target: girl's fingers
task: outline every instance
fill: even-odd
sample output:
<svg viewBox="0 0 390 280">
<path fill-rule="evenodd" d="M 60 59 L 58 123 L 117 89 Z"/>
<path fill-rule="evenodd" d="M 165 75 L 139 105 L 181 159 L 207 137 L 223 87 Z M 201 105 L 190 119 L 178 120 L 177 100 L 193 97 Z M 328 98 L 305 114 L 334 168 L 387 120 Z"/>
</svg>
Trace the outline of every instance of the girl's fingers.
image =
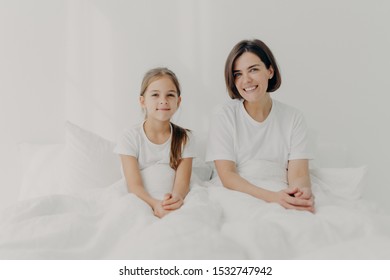
<svg viewBox="0 0 390 280">
<path fill-rule="evenodd" d="M 174 210 L 180 208 L 183 204 L 184 203 L 180 200 L 178 201 L 177 201 L 174 203 L 168 205 L 164 205 L 163 208 L 165 210 Z"/>
<path fill-rule="evenodd" d="M 167 200 L 164 200 L 162 203 L 163 207 L 164 206 L 173 204 L 177 202 L 178 201 L 180 200 L 177 198 L 171 198 Z"/>
</svg>

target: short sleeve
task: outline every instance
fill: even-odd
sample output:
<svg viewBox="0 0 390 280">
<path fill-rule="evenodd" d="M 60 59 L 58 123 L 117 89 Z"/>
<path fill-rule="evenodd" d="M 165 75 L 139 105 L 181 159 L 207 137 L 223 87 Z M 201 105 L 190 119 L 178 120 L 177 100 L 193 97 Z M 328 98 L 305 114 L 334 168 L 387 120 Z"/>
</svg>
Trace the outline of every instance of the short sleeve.
<svg viewBox="0 0 390 280">
<path fill-rule="evenodd" d="M 304 118 L 302 114 L 298 113 L 294 120 L 291 137 L 291 143 L 290 147 L 289 160 L 300 159 L 313 159 L 312 153 L 309 148 L 308 131 L 306 123 Z"/>
<path fill-rule="evenodd" d="M 217 112 L 213 114 L 210 125 L 206 153 L 206 161 L 223 160 L 228 160 L 236 162 L 236 157 L 234 151 L 234 139 L 235 131 L 234 127 L 233 116 L 229 116 L 228 112 L 224 112 L 221 108 Z"/>
<path fill-rule="evenodd" d="M 184 147 L 184 149 L 182 153 L 182 158 L 193 158 L 197 157 L 196 152 L 196 139 L 192 133 L 188 131 L 187 132 L 188 140 Z"/>
<path fill-rule="evenodd" d="M 120 136 L 116 146 L 114 149 L 114 153 L 120 154 L 123 155 L 129 155 L 138 158 L 139 154 L 139 150 L 137 142 L 138 138 L 137 134 L 132 130 L 128 130 L 123 132 L 121 136 Z"/>
</svg>

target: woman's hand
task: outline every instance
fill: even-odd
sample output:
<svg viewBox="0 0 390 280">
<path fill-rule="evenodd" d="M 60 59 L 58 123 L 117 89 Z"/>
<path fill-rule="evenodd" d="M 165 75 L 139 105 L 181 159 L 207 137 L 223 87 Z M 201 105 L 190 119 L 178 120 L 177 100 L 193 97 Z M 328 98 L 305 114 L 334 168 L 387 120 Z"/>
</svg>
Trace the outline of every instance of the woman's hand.
<svg viewBox="0 0 390 280">
<path fill-rule="evenodd" d="M 308 188 L 289 187 L 279 192 L 274 192 L 271 198 L 270 202 L 274 202 L 279 204 L 287 209 L 293 209 L 307 211 L 314 213 L 315 209 L 314 208 L 314 199 L 312 195 L 311 190 Z"/>
<path fill-rule="evenodd" d="M 303 187 L 302 188 L 298 187 L 290 187 L 287 189 L 292 189 L 292 194 L 295 198 L 296 197 L 309 200 L 312 199 L 313 201 L 314 197 L 312 193 L 311 188 Z"/>
<path fill-rule="evenodd" d="M 311 190 L 311 186 L 308 159 L 299 159 L 295 160 L 290 160 L 288 163 L 288 181 L 289 187 L 284 191 L 296 200 L 290 199 L 284 201 L 284 207 L 290 209 L 306 210 L 314 213 L 315 210 L 314 205 L 314 197 Z M 310 204 L 306 206 L 305 202 Z"/>
<path fill-rule="evenodd" d="M 183 196 L 177 193 L 173 192 L 174 193 L 169 193 L 165 195 L 163 200 L 162 202 L 162 206 L 164 210 L 174 210 L 178 209 L 183 205 L 184 201 Z"/>
</svg>

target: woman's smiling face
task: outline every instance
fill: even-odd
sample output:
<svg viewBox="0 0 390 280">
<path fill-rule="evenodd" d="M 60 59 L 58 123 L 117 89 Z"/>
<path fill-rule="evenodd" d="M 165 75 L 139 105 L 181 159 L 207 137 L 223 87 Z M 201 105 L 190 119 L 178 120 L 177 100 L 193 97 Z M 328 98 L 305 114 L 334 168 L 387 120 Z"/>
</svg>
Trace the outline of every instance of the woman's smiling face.
<svg viewBox="0 0 390 280">
<path fill-rule="evenodd" d="M 257 55 L 251 52 L 244 52 L 241 56 L 237 58 L 234 64 L 233 69 L 234 82 L 237 89 L 242 98 L 243 98 L 248 102 L 253 102 L 260 101 L 266 94 L 268 86 L 268 82 L 271 77 L 272 79 L 273 71 L 271 66 L 268 70 L 265 65 Z"/>
</svg>

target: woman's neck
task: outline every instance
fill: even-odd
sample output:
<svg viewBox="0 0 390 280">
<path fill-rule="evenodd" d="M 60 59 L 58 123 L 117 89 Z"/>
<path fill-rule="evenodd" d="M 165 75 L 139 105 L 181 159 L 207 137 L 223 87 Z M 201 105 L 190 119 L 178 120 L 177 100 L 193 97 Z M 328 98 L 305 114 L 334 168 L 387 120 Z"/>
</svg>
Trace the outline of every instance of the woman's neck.
<svg viewBox="0 0 390 280">
<path fill-rule="evenodd" d="M 171 134 L 171 130 L 170 123 L 169 121 L 163 122 L 146 119 L 143 125 L 143 128 L 146 135 L 149 140 L 153 143 L 158 144 L 162 144 L 166 142 L 169 138 Z"/>
<path fill-rule="evenodd" d="M 270 113 L 272 106 L 272 100 L 269 94 L 270 93 L 266 93 L 262 99 L 260 101 L 256 102 L 249 102 L 245 100 L 243 104 L 245 109 L 250 116 L 255 120 L 259 122 L 264 122 Z"/>
</svg>

